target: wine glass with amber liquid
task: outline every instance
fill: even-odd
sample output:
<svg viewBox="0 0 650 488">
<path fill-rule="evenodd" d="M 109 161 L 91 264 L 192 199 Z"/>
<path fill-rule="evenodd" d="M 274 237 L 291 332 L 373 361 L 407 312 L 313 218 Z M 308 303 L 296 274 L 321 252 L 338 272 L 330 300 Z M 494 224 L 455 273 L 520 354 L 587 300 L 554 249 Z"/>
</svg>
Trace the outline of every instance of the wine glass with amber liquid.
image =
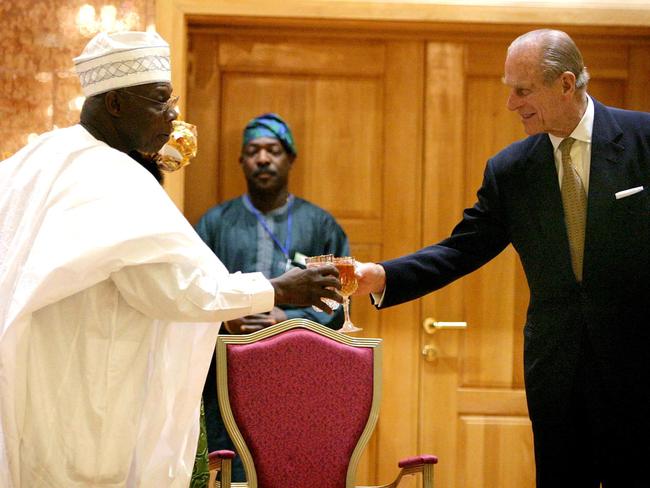
<svg viewBox="0 0 650 488">
<path fill-rule="evenodd" d="M 337 291 L 344 297 L 343 304 L 345 320 L 339 332 L 345 333 L 361 331 L 362 329 L 354 325 L 350 319 L 349 309 L 350 297 L 356 290 L 358 286 L 357 278 L 355 274 L 355 261 L 353 257 L 334 257 L 332 261 L 339 271 L 339 278 L 341 285 L 341 289 Z"/>
<path fill-rule="evenodd" d="M 331 264 L 334 258 L 333 254 L 328 254 L 326 255 L 322 255 L 310 257 L 307 257 L 305 261 L 307 268 L 321 266 L 325 264 Z M 339 302 L 326 298 L 320 298 L 326 304 L 333 310 L 337 310 L 339 306 Z M 322 310 L 316 306 L 312 306 L 313 309 L 318 312 L 322 312 Z"/>
</svg>

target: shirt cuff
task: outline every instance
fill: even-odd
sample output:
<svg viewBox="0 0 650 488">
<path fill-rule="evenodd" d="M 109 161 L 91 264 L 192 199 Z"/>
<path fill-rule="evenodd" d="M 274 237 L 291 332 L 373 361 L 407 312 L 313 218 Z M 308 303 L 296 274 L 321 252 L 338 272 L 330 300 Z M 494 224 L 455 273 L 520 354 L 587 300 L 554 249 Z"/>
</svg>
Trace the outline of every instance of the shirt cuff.
<svg viewBox="0 0 650 488">
<path fill-rule="evenodd" d="M 250 314 L 267 312 L 273 309 L 275 300 L 273 287 L 268 279 L 261 272 L 245 273 L 238 272 L 230 275 L 229 286 L 230 290 L 236 293 L 244 291 L 250 298 Z"/>
<path fill-rule="evenodd" d="M 374 305 L 378 308 L 380 308 L 384 299 L 385 294 L 386 290 L 385 286 L 383 290 L 382 290 L 381 294 L 377 293 L 371 293 L 371 300 Z"/>
</svg>

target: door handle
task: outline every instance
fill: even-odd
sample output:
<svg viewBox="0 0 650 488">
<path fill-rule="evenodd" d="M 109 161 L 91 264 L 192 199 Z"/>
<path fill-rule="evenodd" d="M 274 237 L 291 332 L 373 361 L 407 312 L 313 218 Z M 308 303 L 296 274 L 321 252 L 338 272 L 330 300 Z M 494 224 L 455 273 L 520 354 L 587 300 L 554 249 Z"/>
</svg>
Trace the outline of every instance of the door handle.
<svg viewBox="0 0 650 488">
<path fill-rule="evenodd" d="M 467 329 L 467 322 L 449 322 L 437 321 L 430 317 L 424 319 L 422 324 L 424 329 L 427 334 L 435 334 L 438 330 L 445 329 Z"/>
</svg>

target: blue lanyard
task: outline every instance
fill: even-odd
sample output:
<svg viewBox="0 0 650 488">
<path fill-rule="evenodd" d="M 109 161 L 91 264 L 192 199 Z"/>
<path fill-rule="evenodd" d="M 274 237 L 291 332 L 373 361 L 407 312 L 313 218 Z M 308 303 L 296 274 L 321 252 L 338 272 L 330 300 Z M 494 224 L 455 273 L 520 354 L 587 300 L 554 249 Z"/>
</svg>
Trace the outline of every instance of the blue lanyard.
<svg viewBox="0 0 650 488">
<path fill-rule="evenodd" d="M 258 221 L 283 253 L 289 262 L 290 260 L 289 252 L 291 247 L 292 233 L 292 208 L 294 201 L 291 197 L 287 210 L 287 234 L 284 247 L 271 230 L 259 210 L 254 207 L 247 194 L 245 194 L 244 197 L 250 208 L 256 217 Z"/>
</svg>

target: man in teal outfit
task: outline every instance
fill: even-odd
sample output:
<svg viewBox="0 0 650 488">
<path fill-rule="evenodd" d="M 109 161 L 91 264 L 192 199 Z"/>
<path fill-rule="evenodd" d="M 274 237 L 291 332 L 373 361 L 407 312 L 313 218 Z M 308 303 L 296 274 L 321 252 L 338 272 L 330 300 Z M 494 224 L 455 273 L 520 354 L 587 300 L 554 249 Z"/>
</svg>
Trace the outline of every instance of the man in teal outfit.
<svg viewBox="0 0 650 488">
<path fill-rule="evenodd" d="M 349 248 L 347 236 L 331 214 L 307 201 L 291 194 L 288 189 L 289 175 L 297 154 L 295 143 L 290 128 L 277 114 L 267 113 L 253 119 L 245 127 L 239 161 L 247 182 L 248 193 L 212 208 L 200 220 L 196 229 L 200 236 L 231 272 L 260 271 L 268 278 L 280 275 L 293 266 L 304 266 L 304 257 L 326 254 L 349 255 Z M 224 328 L 231 334 L 250 333 L 289 318 L 305 317 L 335 329 L 339 328 L 343 319 L 341 307 L 331 316 L 312 308 L 276 307 L 269 313 L 251 315 L 224 323 Z M 217 403 L 215 362 L 214 357 L 204 390 L 209 450 L 232 448 L 220 417 Z M 233 481 L 244 480 L 242 464 L 236 460 L 233 469 Z"/>
</svg>

